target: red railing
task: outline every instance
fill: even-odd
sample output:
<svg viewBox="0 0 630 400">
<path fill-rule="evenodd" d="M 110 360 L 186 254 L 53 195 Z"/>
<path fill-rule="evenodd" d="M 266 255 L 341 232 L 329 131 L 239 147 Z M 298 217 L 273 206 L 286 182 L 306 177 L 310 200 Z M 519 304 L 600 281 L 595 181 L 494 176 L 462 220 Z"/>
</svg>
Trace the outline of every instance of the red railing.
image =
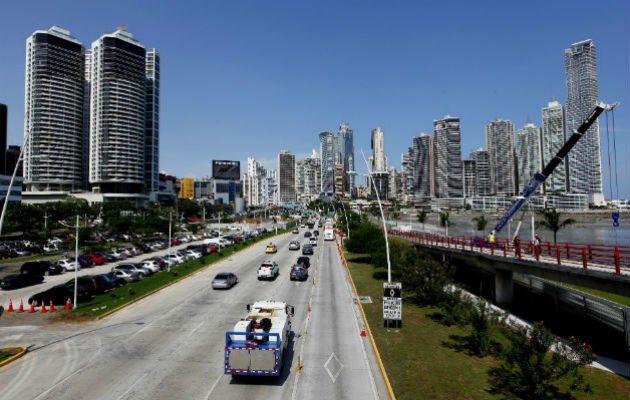
<svg viewBox="0 0 630 400">
<path fill-rule="evenodd" d="M 599 244 L 583 244 L 564 242 L 560 242 L 555 245 L 551 242 L 545 242 L 535 245 L 533 241 L 521 242 L 512 242 L 497 238 L 495 242 L 491 243 L 485 238 L 479 237 L 449 236 L 411 231 L 388 230 L 389 234 L 403 238 L 420 244 L 488 254 L 521 259 L 526 258 L 548 263 L 552 262 L 561 265 L 580 266 L 585 269 L 592 267 L 612 269 L 619 275 L 623 269 L 630 272 L 630 246 L 615 246 Z"/>
</svg>

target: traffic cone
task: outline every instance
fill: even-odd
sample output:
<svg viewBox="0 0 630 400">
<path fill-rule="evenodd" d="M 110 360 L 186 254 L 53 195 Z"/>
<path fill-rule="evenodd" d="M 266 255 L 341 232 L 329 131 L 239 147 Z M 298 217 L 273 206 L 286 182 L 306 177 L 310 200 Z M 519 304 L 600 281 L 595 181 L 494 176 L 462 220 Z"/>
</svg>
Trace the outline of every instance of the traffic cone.
<svg viewBox="0 0 630 400">
<path fill-rule="evenodd" d="M 24 308 L 22 299 L 21 299 L 18 311 L 18 313 L 22 313 L 24 312 Z"/>
<path fill-rule="evenodd" d="M 44 301 L 42 301 L 41 313 L 46 313 L 47 311 L 46 306 Z"/>
<path fill-rule="evenodd" d="M 366 337 L 367 336 L 366 334 L 366 330 L 364 329 L 362 329 L 360 333 L 361 338 L 362 337 Z"/>
<path fill-rule="evenodd" d="M 49 312 L 51 313 L 55 312 L 54 304 L 53 303 L 51 299 L 50 303 Z"/>
<path fill-rule="evenodd" d="M 7 312 L 13 312 L 14 310 L 12 303 L 12 299 L 10 299 L 9 304 L 7 310 Z"/>
<path fill-rule="evenodd" d="M 68 298 L 65 306 L 65 310 L 71 310 L 71 303 L 70 298 Z"/>
<path fill-rule="evenodd" d="M 34 313 L 35 311 L 35 307 L 34 305 L 35 301 L 34 301 L 30 303 L 29 313 Z"/>
</svg>

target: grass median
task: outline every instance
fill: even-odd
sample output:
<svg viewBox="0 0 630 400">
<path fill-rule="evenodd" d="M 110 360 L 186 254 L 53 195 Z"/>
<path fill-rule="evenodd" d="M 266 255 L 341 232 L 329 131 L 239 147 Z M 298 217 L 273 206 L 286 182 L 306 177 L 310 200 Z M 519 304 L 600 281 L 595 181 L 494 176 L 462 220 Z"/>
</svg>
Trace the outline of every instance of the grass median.
<svg viewBox="0 0 630 400">
<path fill-rule="evenodd" d="M 382 306 L 383 281 L 373 277 L 383 275 L 386 269 L 372 267 L 369 256 L 346 252 L 347 264 L 360 296 L 371 296 L 373 303 L 362 305 L 395 393 L 398 399 L 496 399 L 500 398 L 489 393 L 488 370 L 497 364 L 497 360 L 492 357 L 478 358 L 456 348 L 453 338 L 468 335 L 468 330 L 455 325 L 448 327 L 436 321 L 437 308 L 421 307 L 405 301 L 403 307 L 403 328 L 399 330 L 383 328 Z M 577 399 L 614 400 L 630 399 L 630 382 L 622 377 L 592 368 L 587 368 L 583 371 L 587 381 L 591 384 L 594 394 L 577 394 Z"/>
<path fill-rule="evenodd" d="M 6 348 L 0 348 L 0 362 L 1 362 L 17 354 L 21 351 L 21 348 L 17 347 L 10 347 Z"/>
<path fill-rule="evenodd" d="M 115 309 L 130 303 L 141 297 L 186 277 L 193 273 L 228 257 L 238 251 L 265 240 L 273 239 L 275 232 L 268 232 L 234 245 L 228 248 L 222 249 L 221 253 L 214 253 L 197 260 L 192 260 L 171 268 L 170 272 L 165 271 L 154 274 L 136 282 L 131 282 L 122 287 L 114 289 L 107 293 L 96 296 L 91 300 L 77 305 L 77 309 L 69 313 L 60 314 L 60 320 L 79 320 L 97 318 L 106 314 Z M 284 230 L 278 230 L 278 234 L 287 233 L 289 229 Z"/>
</svg>

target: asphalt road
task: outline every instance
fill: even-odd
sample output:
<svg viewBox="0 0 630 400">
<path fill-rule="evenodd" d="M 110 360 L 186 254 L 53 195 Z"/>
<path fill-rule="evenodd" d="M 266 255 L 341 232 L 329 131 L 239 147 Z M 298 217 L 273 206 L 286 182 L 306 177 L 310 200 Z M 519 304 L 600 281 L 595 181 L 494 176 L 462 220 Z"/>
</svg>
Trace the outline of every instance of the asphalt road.
<svg viewBox="0 0 630 400">
<path fill-rule="evenodd" d="M 0 346 L 21 345 L 31 346 L 28 354 L 0 370 L 0 399 L 292 399 L 387 399 L 387 393 L 368 338 L 360 337 L 361 319 L 345 271 L 340 262 L 334 242 L 325 242 L 321 238 L 311 261 L 310 276 L 306 282 L 290 282 L 289 269 L 301 252 L 289 252 L 287 243 L 296 236 L 286 233 L 274 240 L 280 251 L 274 255 L 264 255 L 265 242 L 257 244 L 197 274 L 134 304 L 103 320 L 78 325 L 60 324 L 2 327 Z M 281 300 L 295 306 L 294 333 L 281 378 L 258 378 L 236 379 L 223 374 L 224 335 L 245 313 L 246 304 L 258 300 Z M 240 283 L 229 291 L 213 291 L 210 286 L 211 279 L 218 271 L 232 271 L 239 277 Z M 280 264 L 280 275 L 275 281 L 257 281 L 257 266 L 265 259 L 273 259 Z M 296 372 L 299 355 L 303 369 L 300 373 Z"/>
</svg>

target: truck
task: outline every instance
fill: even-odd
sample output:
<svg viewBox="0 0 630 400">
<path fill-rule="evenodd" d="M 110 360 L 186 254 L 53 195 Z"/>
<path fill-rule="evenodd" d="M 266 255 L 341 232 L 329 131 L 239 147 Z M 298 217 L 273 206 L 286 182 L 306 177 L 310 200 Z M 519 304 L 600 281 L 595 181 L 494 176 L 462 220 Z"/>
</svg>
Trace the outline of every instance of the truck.
<svg viewBox="0 0 630 400">
<path fill-rule="evenodd" d="M 294 307 L 282 301 L 258 301 L 247 305 L 247 315 L 235 324 L 233 330 L 225 332 L 225 340 L 224 371 L 226 375 L 239 376 L 280 376 L 286 356 L 288 345 L 292 335 L 291 326 L 291 318 L 294 314 Z"/>
</svg>

